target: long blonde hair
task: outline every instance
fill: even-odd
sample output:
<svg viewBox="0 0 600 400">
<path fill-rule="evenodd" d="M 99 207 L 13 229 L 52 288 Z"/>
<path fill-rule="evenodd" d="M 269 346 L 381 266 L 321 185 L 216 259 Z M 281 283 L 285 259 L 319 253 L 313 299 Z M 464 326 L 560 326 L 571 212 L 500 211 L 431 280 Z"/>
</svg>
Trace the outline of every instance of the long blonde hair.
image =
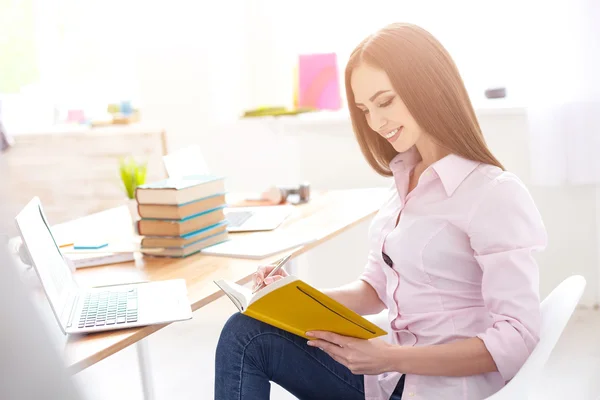
<svg viewBox="0 0 600 400">
<path fill-rule="evenodd" d="M 439 145 L 451 153 L 476 161 L 504 168 L 489 150 L 483 136 L 472 105 L 457 67 L 444 47 L 429 32 L 413 24 L 395 23 L 387 26 L 362 41 L 352 53 L 345 71 L 345 84 L 349 109 L 354 131 L 362 152 L 373 169 L 384 177 L 392 175 L 388 164 L 398 153 L 385 139 L 370 129 L 363 112 L 356 107 L 350 81 L 353 69 L 363 62 L 386 72 L 394 88 L 419 126 Z"/>
</svg>

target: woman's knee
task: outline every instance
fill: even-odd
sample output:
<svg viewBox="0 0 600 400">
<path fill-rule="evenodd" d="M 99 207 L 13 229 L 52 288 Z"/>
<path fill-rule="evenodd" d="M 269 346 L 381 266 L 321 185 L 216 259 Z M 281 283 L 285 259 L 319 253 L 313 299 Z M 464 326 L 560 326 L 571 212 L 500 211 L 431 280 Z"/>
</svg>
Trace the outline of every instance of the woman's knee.
<svg viewBox="0 0 600 400">
<path fill-rule="evenodd" d="M 256 338 L 264 336 L 263 334 L 271 332 L 274 328 L 260 321 L 240 313 L 234 313 L 228 320 L 223 327 L 217 344 L 216 353 L 216 358 L 217 366 L 222 365 L 231 365 L 236 363 L 248 353 L 247 349 L 252 342 L 256 342 Z"/>
<path fill-rule="evenodd" d="M 227 345 L 227 347 L 238 345 L 242 345 L 244 346 L 249 339 L 265 330 L 266 324 L 238 312 L 232 314 L 223 327 L 220 335 L 219 342 L 219 346 Z"/>
</svg>

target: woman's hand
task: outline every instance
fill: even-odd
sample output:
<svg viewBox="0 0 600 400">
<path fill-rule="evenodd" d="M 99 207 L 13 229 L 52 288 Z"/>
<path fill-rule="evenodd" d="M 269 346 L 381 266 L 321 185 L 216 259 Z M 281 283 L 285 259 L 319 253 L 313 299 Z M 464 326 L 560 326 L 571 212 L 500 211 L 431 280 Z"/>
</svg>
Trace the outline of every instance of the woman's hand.
<svg viewBox="0 0 600 400">
<path fill-rule="evenodd" d="M 273 276 L 267 277 L 271 271 L 275 268 L 275 265 L 266 265 L 264 266 L 260 266 L 254 276 L 254 285 L 253 290 L 255 290 L 262 285 L 267 286 L 275 282 L 280 279 L 282 279 L 289 274 L 281 267 Z"/>
<path fill-rule="evenodd" d="M 384 372 L 394 371 L 395 362 L 394 358 L 397 354 L 397 347 L 379 338 L 368 340 L 353 338 L 340 335 L 331 332 L 315 331 L 306 333 L 308 337 L 315 338 L 308 341 L 308 345 L 321 348 L 337 361 L 347 367 L 353 374 L 362 375 L 377 375 Z"/>
</svg>

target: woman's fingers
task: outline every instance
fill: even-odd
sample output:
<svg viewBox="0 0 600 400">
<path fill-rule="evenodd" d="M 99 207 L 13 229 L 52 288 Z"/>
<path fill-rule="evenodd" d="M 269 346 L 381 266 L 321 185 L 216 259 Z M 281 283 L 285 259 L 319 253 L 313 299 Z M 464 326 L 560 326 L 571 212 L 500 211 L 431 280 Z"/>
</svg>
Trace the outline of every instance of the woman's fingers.
<svg viewBox="0 0 600 400">
<path fill-rule="evenodd" d="M 263 284 L 268 285 L 288 275 L 286 271 L 280 268 L 273 276 L 269 277 L 268 276 L 271 272 L 277 265 L 263 265 L 265 266 L 260 266 L 255 274 L 254 279 L 254 289 L 258 288 Z"/>
<path fill-rule="evenodd" d="M 273 275 L 275 276 L 268 277 L 264 279 L 264 281 L 265 285 L 269 285 L 279 280 L 285 278 L 281 275 Z"/>
</svg>

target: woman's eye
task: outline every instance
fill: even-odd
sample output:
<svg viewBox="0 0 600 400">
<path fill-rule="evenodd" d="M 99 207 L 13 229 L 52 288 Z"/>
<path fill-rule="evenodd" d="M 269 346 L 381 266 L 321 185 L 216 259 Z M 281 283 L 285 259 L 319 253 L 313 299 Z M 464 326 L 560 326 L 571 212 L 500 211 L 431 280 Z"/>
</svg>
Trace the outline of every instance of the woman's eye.
<svg viewBox="0 0 600 400">
<path fill-rule="evenodd" d="M 391 99 L 390 99 L 385 102 L 380 104 L 379 107 L 386 107 L 390 105 L 392 103 L 393 99 L 392 97 Z"/>
</svg>

